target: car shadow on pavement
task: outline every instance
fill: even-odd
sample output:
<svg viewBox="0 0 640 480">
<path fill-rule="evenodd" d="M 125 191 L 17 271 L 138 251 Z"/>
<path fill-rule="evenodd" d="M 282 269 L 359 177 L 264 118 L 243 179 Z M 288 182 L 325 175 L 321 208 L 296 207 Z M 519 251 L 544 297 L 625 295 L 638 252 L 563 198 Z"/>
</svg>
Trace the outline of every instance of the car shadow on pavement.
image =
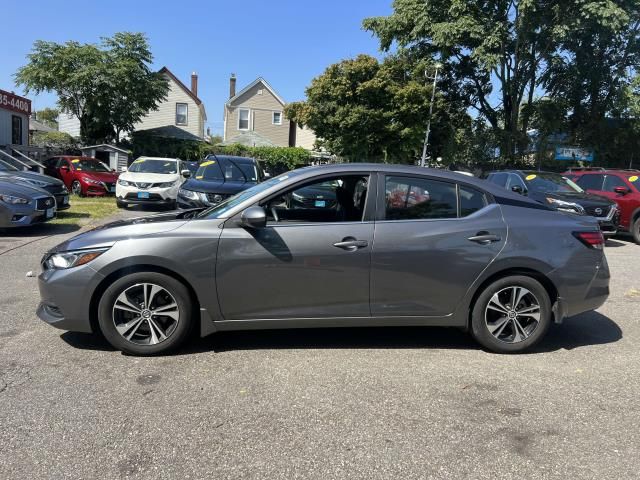
<svg viewBox="0 0 640 480">
<path fill-rule="evenodd" d="M 219 332 L 204 338 L 193 338 L 183 347 L 169 355 L 189 355 L 202 353 L 250 350 L 319 349 L 463 349 L 481 350 L 480 346 L 465 332 L 456 328 L 430 327 L 363 327 L 357 328 L 255 330 Z M 539 345 L 527 353 L 541 353 L 559 350 L 571 350 L 579 347 L 612 343 L 622 339 L 622 331 L 614 321 L 597 312 L 588 312 L 564 321 L 561 325 L 553 325 Z M 60 337 L 73 348 L 102 351 L 116 351 L 101 335 L 72 332 L 65 332 Z"/>
<path fill-rule="evenodd" d="M 22 228 L 0 229 L 0 237 L 15 237 L 24 238 L 43 237 L 71 233 L 80 229 L 80 225 L 74 223 L 64 224 L 51 224 L 44 223 Z"/>
</svg>

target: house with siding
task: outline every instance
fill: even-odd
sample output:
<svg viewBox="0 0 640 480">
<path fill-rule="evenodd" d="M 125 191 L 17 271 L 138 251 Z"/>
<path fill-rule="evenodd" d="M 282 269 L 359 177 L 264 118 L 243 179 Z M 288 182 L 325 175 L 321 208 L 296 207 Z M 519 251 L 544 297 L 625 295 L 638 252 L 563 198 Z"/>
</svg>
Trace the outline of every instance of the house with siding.
<svg viewBox="0 0 640 480">
<path fill-rule="evenodd" d="M 298 146 L 311 150 L 315 141 L 315 136 L 311 130 L 299 127 L 296 123 L 287 119 L 284 113 L 285 102 L 264 78 L 260 77 L 256 79 L 240 91 L 236 93 L 236 77 L 232 73 L 229 83 L 229 99 L 224 106 L 224 121 L 223 144 L 239 143 L 250 146 L 261 146 L 266 145 L 286 147 Z"/>
<path fill-rule="evenodd" d="M 162 127 L 175 127 L 191 135 L 204 140 L 205 136 L 205 124 L 207 119 L 205 106 L 198 96 L 198 75 L 194 72 L 191 76 L 191 88 L 189 88 L 172 73 L 166 66 L 159 71 L 168 80 L 169 89 L 166 99 L 159 104 L 156 110 L 151 111 L 134 126 L 134 131 L 151 130 L 155 131 L 159 130 L 167 132 L 176 131 L 172 129 L 162 129 Z M 80 121 L 75 115 L 62 112 L 58 118 L 58 129 L 78 138 L 80 134 Z"/>
</svg>

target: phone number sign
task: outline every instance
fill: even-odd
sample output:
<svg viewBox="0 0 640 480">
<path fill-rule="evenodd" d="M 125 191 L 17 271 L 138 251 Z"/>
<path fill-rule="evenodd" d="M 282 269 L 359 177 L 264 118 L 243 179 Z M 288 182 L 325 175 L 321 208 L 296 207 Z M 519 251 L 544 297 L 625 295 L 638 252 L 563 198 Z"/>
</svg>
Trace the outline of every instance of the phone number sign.
<svg viewBox="0 0 640 480">
<path fill-rule="evenodd" d="M 0 108 L 15 111 L 23 114 L 30 115 L 31 111 L 31 101 L 25 98 L 3 90 L 0 90 Z"/>
</svg>

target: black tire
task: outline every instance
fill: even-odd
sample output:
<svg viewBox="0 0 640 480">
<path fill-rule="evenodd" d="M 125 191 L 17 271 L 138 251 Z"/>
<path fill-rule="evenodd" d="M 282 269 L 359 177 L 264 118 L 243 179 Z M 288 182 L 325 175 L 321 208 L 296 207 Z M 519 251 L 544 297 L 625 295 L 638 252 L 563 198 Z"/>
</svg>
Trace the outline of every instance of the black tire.
<svg viewBox="0 0 640 480">
<path fill-rule="evenodd" d="M 632 224 L 631 228 L 631 232 L 633 237 L 634 242 L 639 245 L 640 245 L 640 216 L 635 219 L 635 220 Z"/>
<path fill-rule="evenodd" d="M 527 276 L 514 275 L 501 278 L 488 285 L 479 295 L 472 309 L 471 326 L 471 333 L 475 340 L 487 349 L 497 353 L 520 353 L 530 348 L 537 343 L 544 337 L 550 326 L 552 317 L 552 308 L 549 295 L 544 287 L 536 280 Z M 525 295 L 518 304 L 523 311 L 531 310 L 531 305 L 538 303 L 539 319 L 535 325 L 535 318 L 530 314 L 514 315 L 508 311 L 515 312 L 519 307 L 511 308 L 510 304 L 503 302 L 499 304 L 507 307 L 505 316 L 494 308 L 495 304 L 492 299 L 497 292 L 500 298 L 513 298 L 509 287 L 524 288 L 530 293 Z M 502 325 L 501 321 L 506 318 L 505 325 L 502 330 L 496 328 L 499 337 L 494 336 L 489 329 L 489 324 L 495 327 Z M 498 319 L 494 322 L 489 322 L 485 317 L 486 311 L 489 317 Z M 519 332 L 528 333 L 526 337 Z M 520 331 L 515 325 L 517 321 Z M 527 326 L 522 329 L 522 323 Z M 525 338 L 518 341 L 518 337 Z M 488 307 L 491 301 L 493 306 Z M 509 316 L 515 315 L 515 319 Z M 501 334 L 504 338 L 500 339 Z"/>
<path fill-rule="evenodd" d="M 127 353 L 141 356 L 163 354 L 180 346 L 188 337 L 192 328 L 194 308 L 188 290 L 184 284 L 170 276 L 154 272 L 142 272 L 131 274 L 117 280 L 106 289 L 99 303 L 98 312 L 98 320 L 101 331 L 109 343 L 115 348 Z M 143 334 L 152 330 L 156 333 L 160 331 L 152 328 L 150 320 L 142 319 L 143 314 L 137 315 L 131 312 L 129 319 L 113 318 L 128 314 L 119 309 L 114 316 L 114 307 L 117 299 L 125 291 L 134 292 L 142 288 L 140 284 L 151 284 L 162 288 L 170 295 L 177 305 L 178 318 L 175 326 L 171 331 L 165 330 L 166 338 L 155 344 L 140 344 L 135 341 L 142 342 Z M 142 320 L 138 323 L 142 326 L 136 330 L 143 333 L 136 334 L 133 341 L 127 340 L 116 328 L 115 321 L 119 321 L 121 327 L 130 319 L 136 317 Z M 154 325 L 164 326 L 161 322 L 165 321 L 169 323 L 173 320 L 160 314 L 152 316 Z M 155 307 L 148 305 L 146 314 Z M 157 334 L 155 339 L 162 338 Z M 155 297 L 159 297 L 161 293 L 157 293 Z M 159 305 L 158 310 L 163 307 Z M 130 333 L 132 329 L 125 333 Z"/>
<path fill-rule="evenodd" d="M 71 189 L 72 193 L 80 197 L 84 196 L 82 192 L 82 187 L 79 181 L 78 180 L 74 180 L 71 185 Z"/>
</svg>

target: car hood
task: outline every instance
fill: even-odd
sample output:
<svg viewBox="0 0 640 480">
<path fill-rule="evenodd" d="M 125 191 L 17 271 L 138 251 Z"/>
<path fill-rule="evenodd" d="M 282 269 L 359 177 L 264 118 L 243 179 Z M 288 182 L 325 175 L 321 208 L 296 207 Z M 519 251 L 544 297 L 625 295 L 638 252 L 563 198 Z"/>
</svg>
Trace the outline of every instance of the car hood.
<svg viewBox="0 0 640 480">
<path fill-rule="evenodd" d="M 156 173 L 134 172 L 130 172 L 128 171 L 123 173 L 119 177 L 120 179 L 132 182 L 138 182 L 155 183 L 168 182 L 175 181 L 180 179 L 180 174 L 162 174 Z"/>
<path fill-rule="evenodd" d="M 19 178 L 8 176 L 0 176 L 0 193 L 11 195 L 20 196 L 26 198 L 32 198 L 44 196 L 51 196 L 51 194 L 45 190 L 34 185 L 25 182 L 24 178 Z"/>
<path fill-rule="evenodd" d="M 182 186 L 183 189 L 199 192 L 223 194 L 234 194 L 244 190 L 254 185 L 254 182 L 238 182 L 218 180 L 206 181 L 190 178 Z"/>
<path fill-rule="evenodd" d="M 99 172 L 85 171 L 81 171 L 77 174 L 80 176 L 84 176 L 96 180 L 103 182 L 107 182 L 112 183 L 116 182 L 119 176 L 116 172 Z"/>
<path fill-rule="evenodd" d="M 116 221 L 100 226 L 76 236 L 56 246 L 48 252 L 66 251 L 70 250 L 109 247 L 113 246 L 117 241 L 122 240 L 165 233 L 179 228 L 189 221 L 193 214 L 201 209 L 175 211 L 142 217 Z"/>
<path fill-rule="evenodd" d="M 48 185 L 63 186 L 63 182 L 56 178 L 46 175 L 34 172 L 20 171 L 0 171 L 0 178 L 7 177 L 12 177 L 20 179 L 26 181 L 32 180 L 47 183 Z"/>
<path fill-rule="evenodd" d="M 584 192 L 583 193 L 577 192 L 573 193 L 567 192 L 560 193 L 558 192 L 552 193 L 530 192 L 528 196 L 538 201 L 545 203 L 546 197 L 554 198 L 560 200 L 576 203 L 584 207 L 598 207 L 596 206 L 606 207 L 615 203 L 615 202 L 605 197 L 591 194 Z"/>
</svg>

